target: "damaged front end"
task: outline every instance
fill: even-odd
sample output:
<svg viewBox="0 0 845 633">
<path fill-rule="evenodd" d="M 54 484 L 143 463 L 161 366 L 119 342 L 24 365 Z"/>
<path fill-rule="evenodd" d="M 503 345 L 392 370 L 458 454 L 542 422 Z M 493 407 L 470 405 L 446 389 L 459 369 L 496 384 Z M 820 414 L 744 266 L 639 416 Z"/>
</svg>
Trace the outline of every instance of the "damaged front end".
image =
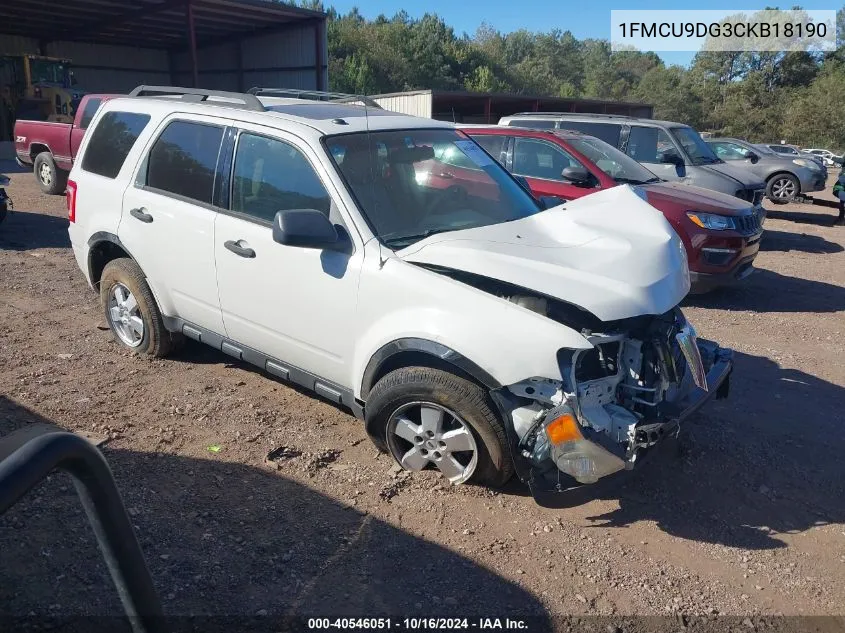
<svg viewBox="0 0 845 633">
<path fill-rule="evenodd" d="M 509 413 L 512 450 L 519 476 L 531 486 L 532 492 L 561 491 L 579 484 L 590 484 L 620 471 L 633 469 L 649 449 L 666 437 L 677 433 L 681 421 L 713 397 L 727 397 L 733 354 L 710 341 L 699 340 L 678 308 L 659 316 L 643 316 L 602 324 L 600 333 L 582 328 L 582 333 L 594 347 L 586 350 L 559 350 L 560 379 L 534 378 L 506 387 L 494 394 L 501 407 Z"/>
</svg>

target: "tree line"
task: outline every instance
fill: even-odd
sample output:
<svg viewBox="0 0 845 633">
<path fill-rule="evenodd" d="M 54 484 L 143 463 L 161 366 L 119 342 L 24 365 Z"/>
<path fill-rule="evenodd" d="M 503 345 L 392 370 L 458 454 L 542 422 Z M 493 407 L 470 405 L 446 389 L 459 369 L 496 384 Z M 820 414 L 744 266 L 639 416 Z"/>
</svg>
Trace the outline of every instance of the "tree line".
<svg viewBox="0 0 845 633">
<path fill-rule="evenodd" d="M 845 149 L 845 46 L 834 52 L 699 52 L 689 67 L 665 64 L 655 53 L 633 51 L 613 52 L 607 39 L 577 39 L 568 31 L 554 29 L 547 32 L 516 31 L 505 34 L 483 23 L 473 35 L 459 34 L 435 13 L 412 19 L 405 11 L 368 20 L 356 8 L 343 15 L 328 7 L 329 82 L 333 91 L 372 94 L 420 89 L 468 90 L 482 92 L 509 92 L 541 96 L 581 97 L 653 103 L 655 117 L 687 123 L 700 130 L 749 139 L 753 142 L 787 142 L 805 146 L 824 147 L 839 151 Z M 838 11 L 838 32 L 845 33 L 845 11 Z M 301 5 L 323 9 L 320 0 L 305 0 Z"/>
</svg>

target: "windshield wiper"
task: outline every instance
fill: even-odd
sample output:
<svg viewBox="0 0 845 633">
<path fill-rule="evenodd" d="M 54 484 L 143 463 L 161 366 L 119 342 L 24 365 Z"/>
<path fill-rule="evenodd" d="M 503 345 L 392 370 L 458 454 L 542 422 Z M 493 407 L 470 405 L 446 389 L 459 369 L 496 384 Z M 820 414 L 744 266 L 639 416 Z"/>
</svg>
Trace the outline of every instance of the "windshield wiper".
<svg viewBox="0 0 845 633">
<path fill-rule="evenodd" d="M 402 244 L 406 242 L 409 244 L 439 233 L 449 232 L 455 229 L 450 228 L 429 228 L 422 232 L 405 234 L 396 234 L 399 232 L 394 232 L 379 236 L 385 245 L 390 246 Z"/>
</svg>

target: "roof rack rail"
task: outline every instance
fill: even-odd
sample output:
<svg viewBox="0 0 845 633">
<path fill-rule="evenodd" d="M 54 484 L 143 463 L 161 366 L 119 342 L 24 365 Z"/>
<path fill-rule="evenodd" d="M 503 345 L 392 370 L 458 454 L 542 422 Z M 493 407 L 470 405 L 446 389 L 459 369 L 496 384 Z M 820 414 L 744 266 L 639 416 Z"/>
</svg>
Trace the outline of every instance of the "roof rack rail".
<svg viewBox="0 0 845 633">
<path fill-rule="evenodd" d="M 204 102 L 226 107 L 244 108 L 250 110 L 262 112 L 266 110 L 264 106 L 255 95 L 235 92 L 166 86 L 157 86 L 139 85 L 129 93 L 129 97 L 177 97 L 183 101 L 195 103 Z"/>
<path fill-rule="evenodd" d="M 255 86 L 248 91 L 248 95 L 300 99 L 305 99 L 319 101 L 329 101 L 345 103 L 350 103 L 359 102 L 369 107 L 377 109 L 383 109 L 380 105 L 371 98 L 363 95 L 323 91 L 279 88 L 267 88 Z"/>
<path fill-rule="evenodd" d="M 628 115 L 605 113 L 575 112 L 567 111 L 548 111 L 530 112 L 519 112 L 509 116 L 534 116 L 538 115 L 549 116 L 577 116 L 601 118 L 617 118 L 628 119 L 645 118 Z"/>
</svg>

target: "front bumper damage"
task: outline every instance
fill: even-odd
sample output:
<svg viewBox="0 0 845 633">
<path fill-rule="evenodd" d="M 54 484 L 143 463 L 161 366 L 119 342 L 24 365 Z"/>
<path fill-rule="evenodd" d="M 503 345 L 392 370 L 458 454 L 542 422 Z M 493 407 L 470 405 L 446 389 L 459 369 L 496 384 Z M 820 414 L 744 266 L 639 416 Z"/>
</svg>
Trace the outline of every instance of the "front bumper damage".
<svg viewBox="0 0 845 633">
<path fill-rule="evenodd" d="M 595 385 L 579 389 L 577 385 L 569 395 L 554 382 L 535 379 L 494 392 L 493 396 L 500 408 L 509 412 L 508 434 L 517 474 L 523 482 L 529 485 L 534 496 L 564 491 L 620 476 L 638 466 L 651 449 L 668 437 L 677 436 L 682 422 L 710 400 L 727 397 L 733 364 L 733 353 L 710 341 L 697 339 L 693 337 L 680 342 L 676 349 L 688 359 L 683 375 L 677 377 L 678 384 L 666 393 L 671 396 L 657 406 L 647 400 L 649 389 L 643 388 L 633 399 L 646 405 L 637 409 L 655 412 L 649 415 L 634 412 L 619 405 L 630 386 L 618 381 L 615 395 L 602 394 L 603 398 L 594 399 Z M 692 340 L 696 350 L 681 349 Z M 628 370 L 623 361 L 618 373 Z M 624 401 L 630 405 L 631 399 L 629 392 Z M 700 364 L 694 361 L 694 356 L 700 356 Z M 562 365 L 562 376 L 567 371 Z M 528 398 L 534 401 L 526 405 Z"/>
</svg>

